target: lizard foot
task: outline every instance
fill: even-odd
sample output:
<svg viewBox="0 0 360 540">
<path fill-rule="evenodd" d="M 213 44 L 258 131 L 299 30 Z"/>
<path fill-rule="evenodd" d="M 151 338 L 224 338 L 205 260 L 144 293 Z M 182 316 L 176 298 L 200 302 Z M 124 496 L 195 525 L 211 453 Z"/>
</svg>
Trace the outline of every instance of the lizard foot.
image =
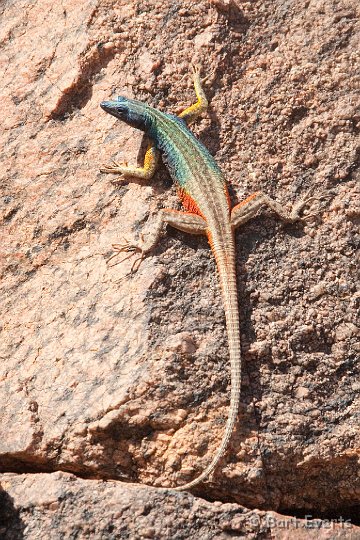
<svg viewBox="0 0 360 540">
<path fill-rule="evenodd" d="M 121 174 L 122 174 L 127 171 L 125 170 L 129 167 L 128 166 L 127 162 L 121 163 L 123 164 L 117 162 L 113 160 L 111 164 L 107 165 L 103 165 L 100 169 L 100 172 L 108 173 Z"/>
<path fill-rule="evenodd" d="M 117 264 L 121 263 L 130 258 L 136 253 L 140 255 L 134 261 L 131 267 L 130 272 L 125 275 L 134 274 L 139 270 L 141 264 L 145 257 L 145 253 L 141 247 L 135 244 L 132 244 L 124 238 L 124 243 L 120 244 L 112 244 L 115 253 L 108 259 L 107 264 L 121 253 L 130 253 L 126 257 L 110 266 L 114 266 Z"/>
<path fill-rule="evenodd" d="M 200 76 L 200 65 L 198 64 L 191 64 L 191 69 L 194 77 L 196 74 L 196 76 Z"/>
<path fill-rule="evenodd" d="M 295 220 L 299 219 L 304 220 L 308 219 L 308 218 L 316 216 L 320 212 L 318 211 L 310 213 L 304 213 L 301 217 L 302 209 L 310 203 L 316 201 L 326 200 L 330 198 L 330 195 L 326 194 L 315 196 L 313 194 L 315 187 L 316 186 L 312 186 L 307 192 L 305 196 L 296 204 L 294 206 L 291 213 L 292 218 Z"/>
<path fill-rule="evenodd" d="M 215 71 L 216 70 L 211 71 L 209 74 L 204 77 L 202 77 L 200 76 L 201 72 L 201 66 L 198 64 L 191 64 L 191 68 L 193 76 L 194 77 L 199 77 L 199 81 L 200 79 L 201 83 L 205 83 L 210 77 L 214 75 Z"/>
</svg>

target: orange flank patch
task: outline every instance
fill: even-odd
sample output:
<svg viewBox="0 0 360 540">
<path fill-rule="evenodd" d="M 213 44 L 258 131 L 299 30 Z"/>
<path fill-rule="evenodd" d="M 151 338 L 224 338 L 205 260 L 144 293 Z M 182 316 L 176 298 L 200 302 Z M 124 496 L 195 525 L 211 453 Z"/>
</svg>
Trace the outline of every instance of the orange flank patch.
<svg viewBox="0 0 360 540">
<path fill-rule="evenodd" d="M 203 217 L 203 216 L 199 208 L 196 203 L 187 192 L 183 189 L 179 188 L 178 191 L 178 195 L 182 202 L 184 209 L 190 213 L 192 213 L 200 216 Z"/>
</svg>

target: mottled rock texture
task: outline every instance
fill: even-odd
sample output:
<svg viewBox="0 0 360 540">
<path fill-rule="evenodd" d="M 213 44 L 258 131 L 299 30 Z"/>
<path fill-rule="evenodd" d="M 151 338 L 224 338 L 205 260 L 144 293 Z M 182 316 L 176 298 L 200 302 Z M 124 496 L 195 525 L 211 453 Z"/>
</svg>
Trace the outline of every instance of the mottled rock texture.
<svg viewBox="0 0 360 540">
<path fill-rule="evenodd" d="M 279 0 L 184 2 L 106 0 L 102 2 L 19 0 L 0 5 L 1 117 L 1 258 L 0 471 L 21 474 L 21 481 L 12 476 L 9 484 L 41 482 L 29 474 L 67 471 L 83 477 L 171 487 L 190 481 L 209 463 L 220 440 L 228 410 L 229 372 L 225 325 L 214 260 L 206 240 L 171 230 L 134 276 L 127 275 L 133 260 L 107 265 L 114 242 L 146 233 L 161 207 L 180 207 L 165 167 L 149 183 L 128 179 L 115 185 L 113 176 L 98 172 L 101 165 L 112 159 L 134 163 L 143 157 L 142 135 L 101 111 L 98 102 L 121 93 L 173 113 L 194 101 L 190 63 L 200 64 L 211 106 L 193 129 L 215 157 L 231 184 L 234 203 L 260 188 L 286 205 L 295 203 L 311 189 L 320 200 L 311 201 L 305 222 L 285 226 L 266 210 L 236 233 L 244 379 L 239 420 L 227 453 L 211 480 L 193 492 L 203 498 L 291 514 L 357 519 L 360 504 L 359 445 L 360 389 L 358 355 L 356 268 L 358 128 L 358 8 L 353 0 Z M 56 479 L 79 486 L 74 493 L 88 498 L 89 511 L 94 511 L 93 484 L 59 475 Z M 133 486 L 131 506 L 138 491 L 156 499 L 165 496 Z M 45 494 L 58 485 L 41 474 Z M 125 488 L 111 482 L 107 498 Z"/>
<path fill-rule="evenodd" d="M 50 474 L 0 474 L 0 536 L 2 540 L 18 540 L 22 538 L 59 540 L 76 538 L 109 539 L 220 540 L 230 539 L 235 537 L 262 538 L 336 539 L 352 540 L 360 537 L 360 528 L 352 526 L 348 521 L 323 520 L 287 518 L 276 513 L 257 510 L 250 510 L 234 503 L 209 502 L 188 493 L 180 493 L 130 484 L 126 485 L 118 482 L 80 479 L 68 473 L 59 472 Z"/>
</svg>

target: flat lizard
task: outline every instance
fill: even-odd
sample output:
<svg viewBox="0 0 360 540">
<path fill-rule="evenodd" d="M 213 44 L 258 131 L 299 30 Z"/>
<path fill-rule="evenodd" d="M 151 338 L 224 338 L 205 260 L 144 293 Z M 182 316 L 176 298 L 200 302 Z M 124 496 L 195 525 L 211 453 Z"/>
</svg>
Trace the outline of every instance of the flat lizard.
<svg viewBox="0 0 360 540">
<path fill-rule="evenodd" d="M 140 244 L 133 243 L 113 244 L 115 254 L 122 252 L 138 253 L 139 257 L 135 263 L 143 259 L 157 243 L 162 233 L 164 223 L 187 233 L 206 235 L 216 260 L 222 293 L 228 339 L 231 371 L 231 388 L 230 407 L 226 425 L 221 442 L 211 462 L 198 477 L 175 490 L 188 490 L 206 479 L 214 470 L 227 448 L 237 417 L 240 397 L 241 375 L 241 360 L 239 314 L 236 280 L 234 230 L 254 217 L 262 206 L 267 206 L 286 222 L 294 222 L 300 218 L 301 209 L 314 198 L 306 198 L 295 205 L 290 212 L 286 212 L 283 206 L 259 190 L 232 208 L 224 175 L 208 151 L 190 131 L 187 125 L 207 109 L 208 102 L 201 84 L 199 69 L 194 69 L 194 84 L 197 101 L 177 116 L 159 111 L 142 102 L 119 96 L 116 101 L 104 101 L 100 105 L 103 110 L 132 126 L 145 132 L 151 140 L 145 155 L 143 168 L 124 165 L 115 162 L 111 165 L 103 166 L 101 172 L 121 174 L 149 180 L 155 172 L 160 152 L 173 180 L 185 211 L 162 209 L 148 239 Z"/>
</svg>

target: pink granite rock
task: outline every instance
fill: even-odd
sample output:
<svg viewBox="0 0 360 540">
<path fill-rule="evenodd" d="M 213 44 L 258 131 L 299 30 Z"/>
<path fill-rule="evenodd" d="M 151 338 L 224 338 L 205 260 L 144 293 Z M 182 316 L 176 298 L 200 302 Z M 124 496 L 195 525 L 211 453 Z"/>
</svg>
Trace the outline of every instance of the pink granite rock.
<svg viewBox="0 0 360 540">
<path fill-rule="evenodd" d="M 233 503 L 209 502 L 188 493 L 181 493 L 113 481 L 85 480 L 68 473 L 58 472 L 50 474 L 0 474 L 0 535 L 3 540 L 16 540 L 29 537 L 33 540 L 73 538 L 110 539 L 180 539 L 199 540 L 215 539 L 223 540 L 236 537 L 289 539 L 359 539 L 360 529 L 343 518 L 323 520 L 312 519 L 310 515 L 305 519 L 292 516 L 282 516 L 276 513 L 248 509 Z"/>
<path fill-rule="evenodd" d="M 360 500 L 359 453 L 359 405 L 356 266 L 356 237 L 358 96 L 356 92 L 357 7 L 350 0 L 297 2 L 156 2 L 31 2 L 3 2 L 0 21 L 1 103 L 1 210 L 0 471 L 18 474 L 63 471 L 90 478 L 119 480 L 162 487 L 178 486 L 194 478 L 209 463 L 219 443 L 228 411 L 229 373 L 226 332 L 214 261 L 205 239 L 170 231 L 133 277 L 128 275 L 133 261 L 109 260 L 114 242 L 146 233 L 161 207 L 177 207 L 178 199 L 164 167 L 149 184 L 134 179 L 113 185 L 114 177 L 98 172 L 102 164 L 114 159 L 134 163 L 143 156 L 141 134 L 100 111 L 99 102 L 122 93 L 173 113 L 194 101 L 190 63 L 201 64 L 211 107 L 193 129 L 215 157 L 232 186 L 234 202 L 259 189 L 290 205 L 311 190 L 323 200 L 311 202 L 306 222 L 285 226 L 267 211 L 237 232 L 237 258 L 244 376 L 239 421 L 228 450 L 210 481 L 198 487 L 196 494 L 216 500 L 294 515 L 356 519 Z M 92 506 L 91 484 L 79 480 Z"/>
</svg>

